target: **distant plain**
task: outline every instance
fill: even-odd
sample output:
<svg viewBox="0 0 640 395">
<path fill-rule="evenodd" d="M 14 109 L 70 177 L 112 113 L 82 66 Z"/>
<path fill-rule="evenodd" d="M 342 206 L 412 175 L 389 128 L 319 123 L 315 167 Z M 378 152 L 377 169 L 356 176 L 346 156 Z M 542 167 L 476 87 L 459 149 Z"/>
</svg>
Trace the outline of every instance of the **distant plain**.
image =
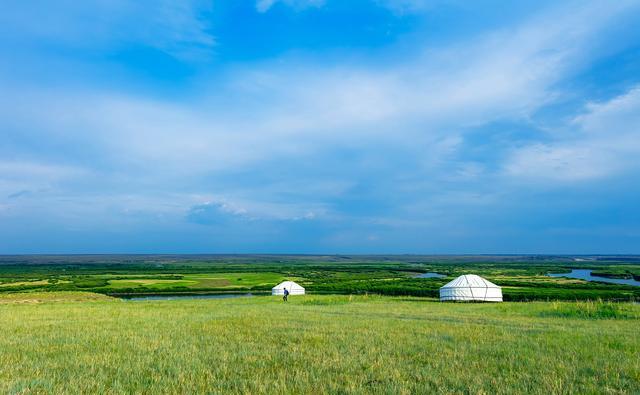
<svg viewBox="0 0 640 395">
<path fill-rule="evenodd" d="M 0 292 L 35 291 L 87 291 L 111 295 L 168 293 L 206 293 L 237 292 L 268 293 L 274 285 L 287 279 L 297 281 L 313 294 L 370 294 L 437 297 L 439 288 L 460 274 L 475 273 L 501 286 L 506 300 L 635 300 L 640 298 L 640 287 L 628 285 L 586 281 L 564 277 L 550 277 L 549 273 L 565 273 L 577 268 L 587 269 L 605 278 L 640 279 L 640 258 L 632 256 L 593 256 L 587 257 L 549 256 L 342 256 L 281 255 L 91 255 L 85 256 L 0 256 Z M 438 273 L 444 276 L 439 278 L 418 278 L 423 273 Z"/>
</svg>

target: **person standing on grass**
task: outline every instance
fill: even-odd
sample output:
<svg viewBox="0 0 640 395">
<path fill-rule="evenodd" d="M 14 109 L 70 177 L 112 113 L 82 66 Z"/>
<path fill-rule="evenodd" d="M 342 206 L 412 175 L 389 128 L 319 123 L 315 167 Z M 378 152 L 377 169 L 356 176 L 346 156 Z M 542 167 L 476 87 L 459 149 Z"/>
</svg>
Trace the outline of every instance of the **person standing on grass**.
<svg viewBox="0 0 640 395">
<path fill-rule="evenodd" d="M 285 302 L 289 301 L 288 300 L 289 291 L 285 288 L 284 287 L 284 292 L 283 301 Z"/>
</svg>

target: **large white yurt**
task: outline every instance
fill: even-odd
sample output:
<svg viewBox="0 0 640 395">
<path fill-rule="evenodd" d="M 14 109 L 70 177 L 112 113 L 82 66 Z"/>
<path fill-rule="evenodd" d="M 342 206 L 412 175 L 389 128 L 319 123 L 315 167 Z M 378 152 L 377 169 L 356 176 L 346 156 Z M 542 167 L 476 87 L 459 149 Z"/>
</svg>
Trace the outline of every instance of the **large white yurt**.
<svg viewBox="0 0 640 395">
<path fill-rule="evenodd" d="M 305 295 L 305 289 L 298 284 L 292 281 L 285 281 L 272 288 L 272 295 L 284 295 L 284 289 L 286 288 L 289 292 L 290 295 Z"/>
<path fill-rule="evenodd" d="M 503 302 L 502 288 L 479 276 L 471 274 L 467 274 L 458 277 L 440 288 L 440 301 L 478 301 Z"/>
</svg>

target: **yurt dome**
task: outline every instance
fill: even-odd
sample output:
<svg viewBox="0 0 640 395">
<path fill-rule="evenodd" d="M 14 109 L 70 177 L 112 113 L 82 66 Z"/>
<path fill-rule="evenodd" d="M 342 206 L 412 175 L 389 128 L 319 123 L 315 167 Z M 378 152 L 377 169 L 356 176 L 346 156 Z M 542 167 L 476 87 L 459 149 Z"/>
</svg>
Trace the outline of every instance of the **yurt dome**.
<svg viewBox="0 0 640 395">
<path fill-rule="evenodd" d="M 298 284 L 292 281 L 285 281 L 272 288 L 272 295 L 284 295 L 284 289 L 286 288 L 289 292 L 290 295 L 305 295 L 305 289 Z"/>
<path fill-rule="evenodd" d="M 440 301 L 480 301 L 503 302 L 502 288 L 479 276 L 471 274 L 467 274 L 458 277 L 440 288 Z"/>
</svg>

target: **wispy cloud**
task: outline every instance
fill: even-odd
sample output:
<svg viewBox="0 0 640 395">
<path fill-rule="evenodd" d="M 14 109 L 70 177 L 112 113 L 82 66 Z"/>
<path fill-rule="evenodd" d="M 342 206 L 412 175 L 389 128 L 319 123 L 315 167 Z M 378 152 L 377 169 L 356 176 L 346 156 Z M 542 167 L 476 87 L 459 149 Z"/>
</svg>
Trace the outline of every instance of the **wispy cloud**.
<svg viewBox="0 0 640 395">
<path fill-rule="evenodd" d="M 270 60 L 235 62 L 200 73 L 186 88 L 168 92 L 140 89 L 136 81 L 107 87 L 103 80 L 66 85 L 57 76 L 46 83 L 34 83 L 1 71 L 0 128 L 2 135 L 0 170 L 0 207 L 16 219 L 32 214 L 79 229 L 98 228 L 114 232 L 164 226 L 182 231 L 207 246 L 214 234 L 250 232 L 264 246 L 281 239 L 309 238 L 317 246 L 379 245 L 420 246 L 419 233 L 445 234 L 451 239 L 473 239 L 473 220 L 488 221 L 480 212 L 494 214 L 496 218 L 519 197 L 519 182 L 563 190 L 568 184 L 597 182 L 637 170 L 640 93 L 637 87 L 613 98 L 578 106 L 541 126 L 540 115 L 574 94 L 565 82 L 582 73 L 601 56 L 605 34 L 621 15 L 636 12 L 634 2 L 588 3 L 580 5 L 557 5 L 517 22 L 510 21 L 469 37 L 459 37 L 443 46 L 407 35 L 402 42 L 345 57 L 338 51 L 325 56 L 294 51 Z M 209 3 L 159 3 L 138 24 L 139 6 L 124 0 L 110 3 L 90 2 L 72 8 L 72 14 L 52 11 L 52 24 L 38 26 L 21 7 L 0 18 L 11 22 L 0 29 L 10 35 L 9 41 L 63 46 L 68 50 L 92 48 L 96 51 L 134 41 L 184 59 L 190 51 L 215 45 L 210 23 L 202 16 L 211 11 Z M 298 9 L 321 6 L 321 1 L 282 1 Z M 266 13 L 277 1 L 257 1 L 255 10 Z M 432 4 L 411 1 L 394 4 L 408 9 Z M 495 241 L 500 239 L 500 226 L 495 229 Z"/>
<path fill-rule="evenodd" d="M 138 44 L 150 46 L 178 57 L 191 57 L 208 50 L 216 43 L 210 32 L 209 24 L 202 15 L 212 11 L 211 2 L 199 0 L 192 0 L 177 2 L 165 0 L 155 1 L 141 1 L 119 0 L 111 1 L 89 0 L 80 2 L 64 0 L 56 2 L 39 1 L 27 3 L 16 3 L 9 7 L 4 7 L 0 17 L 0 32 L 4 37 L 3 41 L 12 42 L 19 46 L 27 47 L 36 44 L 41 48 L 46 46 L 95 51 L 113 49 L 129 44 Z"/>
<path fill-rule="evenodd" d="M 564 18 L 562 23 L 541 25 L 537 20 L 516 30 L 498 31 L 478 40 L 444 50 L 424 49 L 422 54 L 373 71 L 359 65 L 319 67 L 299 62 L 293 67 L 282 67 L 279 62 L 262 64 L 247 71 L 231 72 L 227 83 L 207 87 L 226 97 L 223 103 L 218 96 L 185 102 L 105 91 L 58 92 L 54 89 L 29 91 L 17 86 L 10 101 L 5 95 L 3 120 L 20 119 L 23 124 L 33 124 L 32 133 L 46 133 L 50 139 L 63 136 L 51 130 L 63 131 L 64 137 L 86 142 L 86 149 L 107 150 L 106 158 L 124 165 L 144 166 L 149 163 L 163 171 L 214 171 L 231 168 L 280 155 L 296 155 L 330 146 L 350 146 L 366 136 L 368 143 L 377 140 L 403 145 L 423 141 L 445 153 L 451 152 L 451 144 L 432 143 L 459 141 L 461 130 L 503 118 L 525 118 L 554 99 L 556 92 L 554 86 L 564 74 L 575 68 L 575 60 L 582 58 L 598 28 L 615 14 L 612 9 L 607 14 L 595 9 Z M 589 29 L 583 28 L 585 20 L 589 20 Z"/>
<path fill-rule="evenodd" d="M 50 189 L 54 187 L 58 187 L 63 183 L 73 180 L 81 179 L 87 176 L 89 172 L 85 169 L 81 167 L 63 165 L 51 163 L 21 160 L 12 161 L 0 160 L 0 197 L 5 196 L 9 198 L 13 198 L 26 195 L 34 191 Z"/>
<path fill-rule="evenodd" d="M 506 172 L 511 176 L 564 182 L 569 181 L 585 181 L 618 175 L 622 173 L 640 170 L 640 165 L 637 158 L 640 153 L 640 87 L 636 87 L 628 92 L 603 103 L 592 103 L 586 106 L 585 113 L 575 118 L 569 127 L 571 132 L 559 133 L 552 142 L 532 144 L 515 150 L 506 165 Z"/>
<path fill-rule="evenodd" d="M 256 0 L 256 10 L 259 12 L 266 12 L 276 4 L 281 3 L 299 10 L 311 7 L 320 7 L 325 4 L 326 0 Z"/>
</svg>

